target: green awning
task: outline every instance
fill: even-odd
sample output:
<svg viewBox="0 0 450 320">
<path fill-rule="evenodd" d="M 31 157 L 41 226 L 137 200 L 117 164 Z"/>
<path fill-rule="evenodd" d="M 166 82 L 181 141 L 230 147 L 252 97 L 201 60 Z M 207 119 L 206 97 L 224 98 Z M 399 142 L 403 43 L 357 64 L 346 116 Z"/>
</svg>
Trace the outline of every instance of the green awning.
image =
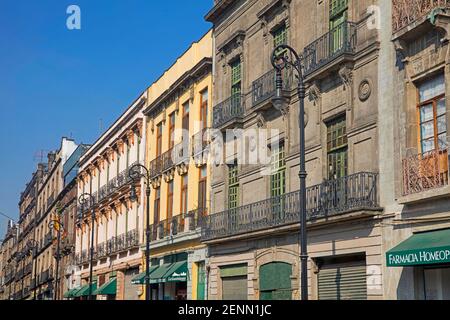
<svg viewBox="0 0 450 320">
<path fill-rule="evenodd" d="M 145 284 L 145 278 L 146 272 L 143 272 L 132 278 L 131 283 L 135 285 L 141 285 Z M 160 266 L 150 266 L 149 270 L 150 274 L 156 270 Z"/>
<path fill-rule="evenodd" d="M 408 239 L 404 241 L 397 246 L 386 253 L 387 265 L 389 267 L 395 267 L 412 266 L 437 264 L 450 263 L 450 229 L 420 233 L 415 234 Z"/>
<path fill-rule="evenodd" d="M 116 295 L 117 289 L 117 279 L 118 278 L 114 277 L 107 282 L 101 286 L 96 290 L 93 293 L 93 295 Z"/>
<path fill-rule="evenodd" d="M 158 267 L 155 271 L 151 273 L 150 278 L 150 283 L 153 284 L 164 282 L 164 276 L 172 266 L 172 264 L 171 263 L 167 263 Z"/>
<path fill-rule="evenodd" d="M 75 289 L 71 289 L 65 292 L 63 296 L 65 298 L 73 298 L 75 293 L 81 289 L 82 288 L 73 288 Z"/>
<path fill-rule="evenodd" d="M 87 284 L 79 289 L 73 296 L 76 297 L 82 297 L 89 296 L 89 284 Z M 92 287 L 92 292 L 94 293 L 97 288 L 97 283 L 95 282 L 93 282 Z"/>
<path fill-rule="evenodd" d="M 181 261 L 173 264 L 172 265 L 168 270 L 164 276 L 163 280 L 167 282 L 186 282 L 188 273 L 187 261 Z"/>
</svg>

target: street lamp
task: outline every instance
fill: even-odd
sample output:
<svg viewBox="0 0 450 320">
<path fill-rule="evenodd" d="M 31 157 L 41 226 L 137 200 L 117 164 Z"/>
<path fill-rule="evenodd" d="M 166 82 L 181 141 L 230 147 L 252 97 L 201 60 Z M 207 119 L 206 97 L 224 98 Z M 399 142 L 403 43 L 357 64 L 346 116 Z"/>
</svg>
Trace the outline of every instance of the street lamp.
<svg viewBox="0 0 450 320">
<path fill-rule="evenodd" d="M 151 179 L 150 170 L 145 167 L 145 166 L 140 164 L 136 164 L 130 168 L 129 172 L 129 176 L 133 182 L 137 182 L 139 179 L 144 178 L 146 183 L 146 248 L 145 257 L 146 261 L 145 272 L 145 298 L 147 301 L 151 300 L 150 277 L 150 238 L 151 234 L 150 225 L 150 209 Z M 136 190 L 133 183 L 130 196 L 130 200 L 134 202 L 137 201 L 137 197 Z"/>
<path fill-rule="evenodd" d="M 60 221 L 61 211 L 60 205 L 58 204 L 56 209 L 57 213 L 57 216 L 49 222 L 49 228 L 54 230 L 57 231 L 57 246 L 55 256 L 56 263 L 55 280 L 55 287 L 54 300 L 58 300 L 59 282 L 59 267 L 61 256 L 60 252 L 61 232 L 64 228 Z"/>
<path fill-rule="evenodd" d="M 90 256 L 89 285 L 89 300 L 93 300 L 92 290 L 93 282 L 93 270 L 94 248 L 94 238 L 95 232 L 94 234 L 95 214 L 95 198 L 89 193 L 83 193 L 79 198 L 79 202 L 81 206 L 82 211 L 81 215 L 81 219 L 84 213 L 83 209 L 84 209 L 87 203 L 88 203 L 91 210 L 91 235 L 90 252 Z"/>
<path fill-rule="evenodd" d="M 308 258 L 307 247 L 306 212 L 306 180 L 307 174 L 305 164 L 305 109 L 304 102 L 306 94 L 305 90 L 305 86 L 302 69 L 302 59 L 296 51 L 288 45 L 283 44 L 276 47 L 272 54 L 272 64 L 276 71 L 276 94 L 272 101 L 274 105 L 277 109 L 281 110 L 285 101 L 283 94 L 283 87 L 282 70 L 291 66 L 297 72 L 298 84 L 297 89 L 299 100 L 299 133 L 300 155 L 300 170 L 299 174 L 300 182 L 300 237 L 301 251 L 300 255 L 301 267 L 301 299 L 305 301 L 308 300 L 307 273 L 307 262 Z"/>
<path fill-rule="evenodd" d="M 30 239 L 27 243 L 27 247 L 29 251 L 30 255 L 31 253 L 34 261 L 34 270 L 35 270 L 34 275 L 35 287 L 32 289 L 34 289 L 33 300 L 36 300 L 36 296 L 37 276 L 37 261 L 36 257 L 37 255 L 38 243 L 36 240 L 32 239 Z"/>
</svg>

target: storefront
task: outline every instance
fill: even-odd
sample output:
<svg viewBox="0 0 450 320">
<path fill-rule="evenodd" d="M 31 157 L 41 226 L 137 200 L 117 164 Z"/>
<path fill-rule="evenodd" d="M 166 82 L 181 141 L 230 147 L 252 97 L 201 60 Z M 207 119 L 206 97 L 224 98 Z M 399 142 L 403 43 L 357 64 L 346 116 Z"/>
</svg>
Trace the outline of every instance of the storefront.
<svg viewBox="0 0 450 320">
<path fill-rule="evenodd" d="M 162 260 L 166 262 L 159 265 L 154 265 L 150 267 L 150 273 L 151 295 L 152 300 L 187 300 L 187 292 L 188 270 L 187 260 L 171 262 L 166 261 L 175 260 L 171 258 L 173 257 Z M 131 280 L 131 284 L 136 285 L 145 285 L 145 271 L 136 276 Z"/>
<path fill-rule="evenodd" d="M 391 268 L 401 267 L 410 268 L 414 268 L 415 275 L 414 280 L 420 292 L 417 293 L 417 298 L 421 298 L 425 300 L 450 300 L 450 229 L 444 229 L 435 231 L 416 233 L 386 253 L 387 266 Z"/>
</svg>

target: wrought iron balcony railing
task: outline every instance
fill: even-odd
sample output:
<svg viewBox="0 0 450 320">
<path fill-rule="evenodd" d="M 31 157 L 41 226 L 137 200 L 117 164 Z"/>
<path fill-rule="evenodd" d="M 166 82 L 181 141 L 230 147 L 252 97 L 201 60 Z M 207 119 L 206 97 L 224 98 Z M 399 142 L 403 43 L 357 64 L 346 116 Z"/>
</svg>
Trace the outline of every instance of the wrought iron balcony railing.
<svg viewBox="0 0 450 320">
<path fill-rule="evenodd" d="M 176 166 L 183 164 L 188 164 L 189 162 L 189 141 L 183 141 L 174 146 L 173 155 L 173 161 Z"/>
<path fill-rule="evenodd" d="M 245 111 L 245 96 L 239 94 L 235 94 L 230 97 L 226 100 L 219 104 L 214 107 L 213 112 L 213 126 L 216 130 L 220 128 L 229 122 L 239 119 L 243 118 Z"/>
<path fill-rule="evenodd" d="M 206 150 L 209 145 L 211 141 L 210 133 L 210 129 L 208 128 L 204 128 L 192 136 L 191 144 L 192 154 L 194 156 L 195 156 L 202 153 Z"/>
<path fill-rule="evenodd" d="M 186 220 L 188 220 L 189 231 L 193 231 L 200 227 L 204 225 L 205 218 L 207 217 L 208 213 L 208 209 L 206 208 L 200 208 L 190 211 L 186 216 Z"/>
<path fill-rule="evenodd" d="M 252 87 L 252 97 L 253 107 L 257 106 L 262 102 L 267 100 L 273 97 L 276 92 L 276 73 L 274 69 L 265 74 L 261 77 L 253 82 Z M 291 90 L 293 82 L 293 77 L 292 68 L 284 70 L 282 74 L 283 80 L 283 90 L 287 91 Z"/>
<path fill-rule="evenodd" d="M 150 174 L 151 178 L 155 178 L 160 175 L 162 174 L 162 170 L 163 164 L 162 159 L 162 155 L 160 155 L 150 162 Z"/>
<path fill-rule="evenodd" d="M 409 157 L 403 160 L 403 196 L 420 193 L 425 191 L 442 187 L 448 185 L 449 181 L 448 172 L 449 174 L 448 155 L 448 150 L 438 150 Z"/>
<path fill-rule="evenodd" d="M 331 30 L 307 46 L 305 47 L 303 55 L 304 61 L 304 68 L 305 76 L 307 76 L 328 64 L 340 56 L 347 54 L 353 54 L 356 52 L 357 38 L 357 27 L 355 23 L 349 22 L 344 22 Z"/>
<path fill-rule="evenodd" d="M 299 191 L 268 199 L 205 217 L 202 229 L 202 240 L 205 241 L 242 234 L 250 232 L 299 223 L 300 197 Z M 359 173 L 349 176 L 317 185 L 307 189 L 307 197 L 306 201 L 308 221 L 312 222 L 317 219 L 330 217 L 349 212 L 361 210 L 379 210 L 377 190 L 377 173 Z"/>
<path fill-rule="evenodd" d="M 169 150 L 163 153 L 161 157 L 162 167 L 162 172 L 165 172 L 171 169 L 175 166 L 173 156 L 173 152 L 174 148 L 170 148 Z"/>
<path fill-rule="evenodd" d="M 433 10 L 439 8 L 450 8 L 450 0 L 392 0 L 392 23 L 393 33 L 395 33 L 406 27 L 417 20 L 429 14 Z"/>
</svg>

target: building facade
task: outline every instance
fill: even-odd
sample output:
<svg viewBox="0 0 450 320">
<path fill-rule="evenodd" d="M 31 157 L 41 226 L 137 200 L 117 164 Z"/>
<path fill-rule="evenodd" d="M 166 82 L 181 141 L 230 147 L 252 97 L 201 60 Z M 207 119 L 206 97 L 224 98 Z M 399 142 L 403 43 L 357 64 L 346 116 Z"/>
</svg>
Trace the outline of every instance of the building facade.
<svg viewBox="0 0 450 320">
<path fill-rule="evenodd" d="M 379 182 L 380 162 L 378 158 L 378 57 L 380 49 L 378 28 L 373 27 L 374 7 L 379 1 L 344 0 L 340 1 L 238 0 L 233 1 L 217 1 L 205 18 L 214 24 L 214 66 L 213 127 L 223 133 L 217 147 L 228 150 L 212 168 L 211 185 L 211 211 L 202 231 L 202 242 L 208 245 L 208 298 L 213 299 L 298 299 L 300 282 L 299 269 L 299 145 L 297 81 L 289 68 L 283 71 L 283 92 L 286 102 L 282 108 L 275 108 L 271 101 L 275 93 L 275 73 L 270 59 L 275 46 L 287 43 L 301 54 L 307 93 L 305 104 L 306 142 L 308 245 L 308 286 L 311 299 L 383 299 L 382 267 L 384 260 L 382 249 L 382 230 L 383 210 L 380 203 Z M 256 162 L 249 160 L 256 152 L 260 153 Z"/>
<path fill-rule="evenodd" d="M 383 146 L 388 162 L 386 166 L 388 170 L 385 175 L 387 190 L 385 195 L 386 209 L 386 226 L 383 233 L 385 261 L 384 266 L 384 294 L 385 299 L 418 300 L 450 300 L 450 245 L 449 166 L 448 149 L 449 115 L 448 96 L 450 92 L 449 53 L 450 1 L 417 1 L 406 2 L 393 0 L 391 6 L 386 4 L 384 17 L 387 21 L 382 44 L 385 49 L 385 71 L 384 77 L 385 86 L 384 91 L 389 107 L 385 111 L 383 120 L 391 130 L 385 133 L 391 142 Z"/>
<path fill-rule="evenodd" d="M 15 284 L 16 268 L 15 258 L 17 255 L 18 249 L 18 227 L 13 221 L 9 221 L 8 223 L 6 232 L 3 241 L 2 239 L 0 254 L 1 252 L 1 274 L 0 279 L 1 283 L 0 294 L 2 300 L 14 300 L 16 292 Z"/>
<path fill-rule="evenodd" d="M 200 242 L 200 227 L 204 217 L 208 214 L 210 206 L 209 189 L 210 166 L 208 161 L 211 123 L 212 75 L 212 32 L 210 31 L 199 40 L 195 42 L 186 51 L 148 90 L 149 104 L 145 111 L 147 126 L 146 163 L 151 177 L 150 219 L 152 234 L 150 251 L 151 257 L 151 295 L 153 300 L 206 300 L 205 272 L 206 246 Z M 143 285 L 143 273 L 139 282 Z"/>
<path fill-rule="evenodd" d="M 141 252 L 140 245 L 143 241 L 144 234 L 142 230 L 144 224 L 142 183 L 141 179 L 133 180 L 129 174 L 131 168 L 137 164 L 143 164 L 145 148 L 145 124 L 142 111 L 147 103 L 147 95 L 145 91 L 86 152 L 80 159 L 79 164 L 80 171 L 78 175 L 77 192 L 79 211 L 79 219 L 76 231 L 76 244 L 75 248 L 77 269 L 75 275 L 78 292 L 68 298 L 87 299 L 89 292 L 89 282 L 90 250 L 92 245 L 94 249 L 93 264 L 94 278 L 92 291 L 96 291 L 96 299 L 138 300 L 142 293 L 139 287 L 133 286 L 131 282 L 132 278 L 139 274 L 139 267 L 141 263 Z M 131 201 L 131 188 L 136 188 L 138 196 L 137 201 Z M 94 242 L 91 244 L 92 230 L 94 234 Z M 91 214 L 94 214 L 94 225 L 92 225 Z M 101 288 L 109 287 L 106 291 Z"/>
<path fill-rule="evenodd" d="M 33 276 L 32 275 L 34 258 L 32 249 L 29 245 L 33 243 L 35 236 L 35 230 L 38 187 L 47 167 L 43 164 L 39 164 L 35 173 L 33 174 L 32 178 L 21 195 L 19 205 L 20 216 L 19 218 L 18 241 L 18 247 L 19 253 L 16 260 L 17 269 L 16 282 L 16 293 L 15 300 L 28 299 L 33 298 L 31 289 Z"/>
</svg>

